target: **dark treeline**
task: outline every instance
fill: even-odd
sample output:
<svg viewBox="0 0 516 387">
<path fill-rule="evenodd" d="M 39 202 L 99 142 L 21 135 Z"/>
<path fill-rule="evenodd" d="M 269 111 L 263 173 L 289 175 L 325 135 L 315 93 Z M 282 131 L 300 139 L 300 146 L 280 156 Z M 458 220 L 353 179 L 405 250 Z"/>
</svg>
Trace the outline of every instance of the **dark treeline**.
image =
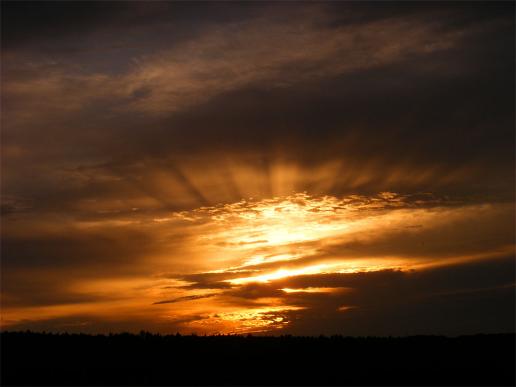
<svg viewBox="0 0 516 387">
<path fill-rule="evenodd" d="M 338 336 L 324 337 L 202 336 L 160 335 L 143 332 L 137 335 L 127 333 L 106 335 L 56 334 L 21 332 L 2 332 L 1 337 L 1 385 L 511 385 L 515 385 L 515 334 L 463 336 L 454 338 L 438 336 L 417 336 L 398 338 L 383 338 L 373 337 L 355 338 Z"/>
</svg>

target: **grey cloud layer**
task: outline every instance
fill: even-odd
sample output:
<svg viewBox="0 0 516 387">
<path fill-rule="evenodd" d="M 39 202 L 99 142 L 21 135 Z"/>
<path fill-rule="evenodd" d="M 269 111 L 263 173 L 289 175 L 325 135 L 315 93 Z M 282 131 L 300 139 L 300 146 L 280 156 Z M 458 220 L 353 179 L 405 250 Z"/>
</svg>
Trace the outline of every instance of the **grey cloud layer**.
<svg viewBox="0 0 516 387">
<path fill-rule="evenodd" d="M 340 9 L 341 13 L 330 13 L 327 7 L 291 7 L 281 8 L 278 14 L 246 9 L 242 20 L 194 25 L 195 34 L 181 34 L 167 46 L 167 41 L 119 72 L 91 71 L 89 67 L 105 56 L 93 48 L 78 64 L 51 59 L 68 57 L 59 37 L 45 41 L 62 54 L 31 54 L 24 45 L 10 47 L 4 60 L 2 153 L 4 194 L 35 200 L 38 206 L 62 206 L 80 198 L 125 200 L 149 196 L 161 202 L 163 207 L 193 206 L 240 199 L 242 182 L 236 181 L 227 165 L 245 163 L 265 176 L 283 159 L 314 168 L 326 161 L 336 161 L 335 182 L 323 185 L 325 192 L 399 190 L 435 190 L 512 198 L 513 122 L 512 63 L 511 21 L 494 12 L 490 19 L 473 6 L 463 14 L 452 8 L 441 11 L 439 22 L 430 20 L 426 14 L 409 9 L 409 14 L 363 17 L 364 9 Z M 232 193 L 207 198 L 192 178 L 208 165 L 224 172 L 208 186 L 235 187 Z M 166 190 L 160 182 L 151 180 L 157 174 L 164 172 L 180 187 Z M 307 169 L 295 189 L 317 189 Z M 87 180 L 79 179 L 75 171 L 81 168 L 89 174 Z M 153 29 L 147 24 L 136 24 L 136 31 L 144 32 Z M 272 194 L 264 185 L 254 195 Z M 119 54 L 131 63 L 131 50 Z M 106 33 L 102 24 L 97 41 Z M 87 34 L 94 41 L 95 29 Z M 300 18 L 287 17 L 293 11 Z M 167 28 L 178 28 L 172 21 Z M 105 35 L 116 40 L 118 35 Z"/>
</svg>

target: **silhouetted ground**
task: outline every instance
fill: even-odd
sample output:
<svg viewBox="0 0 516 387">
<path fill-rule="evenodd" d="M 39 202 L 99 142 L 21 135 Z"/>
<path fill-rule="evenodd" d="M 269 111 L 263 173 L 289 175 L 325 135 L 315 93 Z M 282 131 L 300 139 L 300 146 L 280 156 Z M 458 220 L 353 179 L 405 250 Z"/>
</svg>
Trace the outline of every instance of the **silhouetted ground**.
<svg viewBox="0 0 516 387">
<path fill-rule="evenodd" d="M 1 385 L 511 385 L 515 385 L 515 334 L 465 336 L 454 338 L 435 336 L 417 336 L 401 338 L 298 337 L 220 336 L 165 336 L 143 333 L 139 335 L 125 334 L 108 335 L 44 334 L 24 332 L 4 332 L 0 334 L 2 355 L 1 366 Z"/>
</svg>

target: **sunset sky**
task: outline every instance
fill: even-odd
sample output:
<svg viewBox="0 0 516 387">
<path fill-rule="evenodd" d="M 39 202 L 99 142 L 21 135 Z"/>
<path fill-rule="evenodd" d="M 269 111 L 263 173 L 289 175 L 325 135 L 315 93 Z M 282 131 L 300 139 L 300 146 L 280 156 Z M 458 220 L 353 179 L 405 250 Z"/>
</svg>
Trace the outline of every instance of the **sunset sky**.
<svg viewBox="0 0 516 387">
<path fill-rule="evenodd" d="M 515 135 L 514 131 L 515 39 L 514 2 L 474 2 L 95 2 L 2 2 L 1 159 L 1 329 L 100 333 L 145 330 L 164 333 L 207 333 L 390 335 L 513 332 L 515 321 Z"/>
</svg>

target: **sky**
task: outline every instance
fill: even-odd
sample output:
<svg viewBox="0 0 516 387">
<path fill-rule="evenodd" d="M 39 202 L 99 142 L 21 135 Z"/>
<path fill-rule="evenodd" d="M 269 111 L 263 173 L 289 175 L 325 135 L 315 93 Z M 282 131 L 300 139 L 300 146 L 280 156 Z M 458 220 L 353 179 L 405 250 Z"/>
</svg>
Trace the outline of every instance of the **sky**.
<svg viewBox="0 0 516 387">
<path fill-rule="evenodd" d="M 163 333 L 229 334 L 368 335 L 461 334 L 515 332 L 515 160 L 514 155 L 515 13 L 514 2 L 2 2 L 1 50 L 1 329 L 99 333 L 146 330 Z"/>
</svg>

